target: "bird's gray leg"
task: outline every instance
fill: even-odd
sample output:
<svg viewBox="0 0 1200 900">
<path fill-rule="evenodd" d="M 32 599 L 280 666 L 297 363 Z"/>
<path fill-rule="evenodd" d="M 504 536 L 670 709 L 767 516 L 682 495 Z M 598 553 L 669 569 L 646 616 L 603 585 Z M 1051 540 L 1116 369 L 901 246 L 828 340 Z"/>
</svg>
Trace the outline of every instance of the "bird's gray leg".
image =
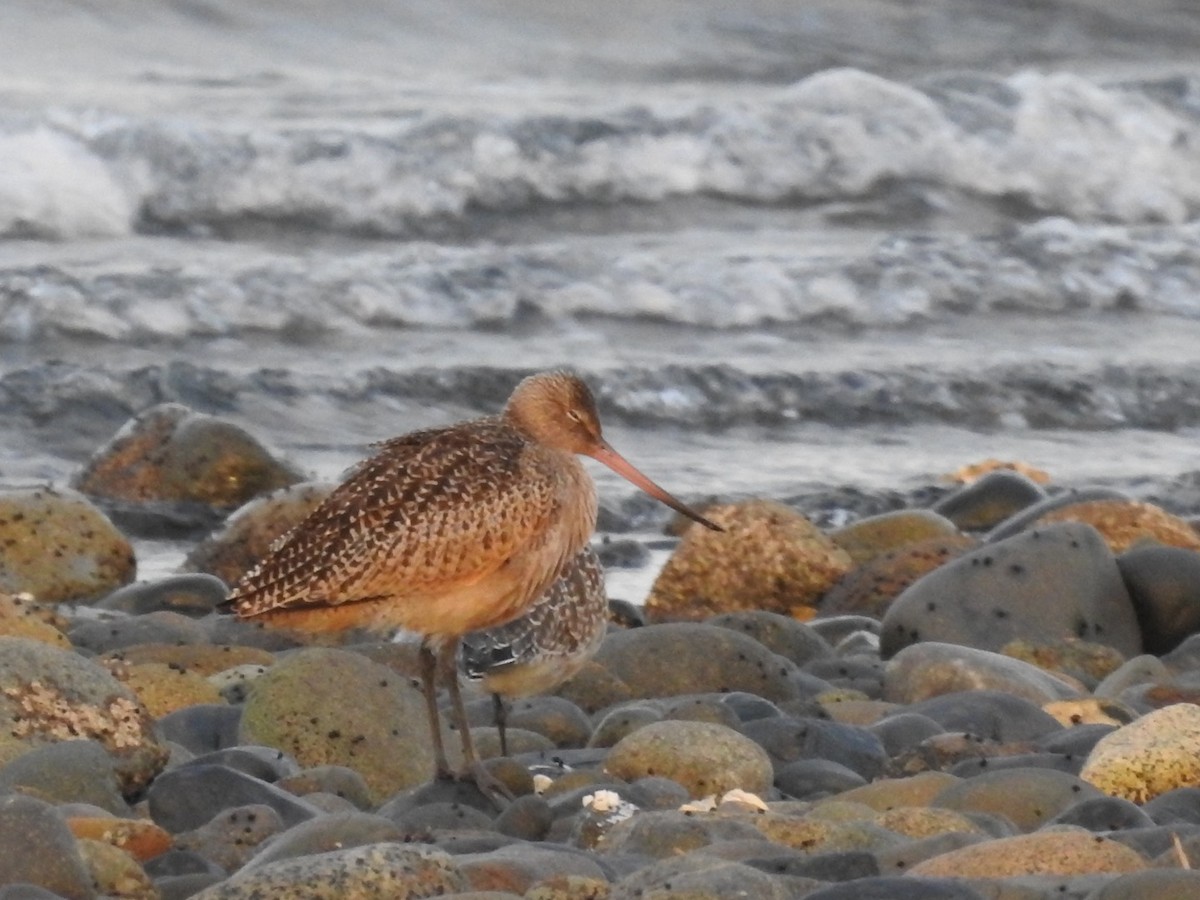
<svg viewBox="0 0 1200 900">
<path fill-rule="evenodd" d="M 436 777 L 444 779 L 453 778 L 453 773 L 449 767 L 442 738 L 437 700 L 437 680 L 439 659 L 427 642 L 422 642 L 419 653 L 421 675 L 435 755 Z"/>
<path fill-rule="evenodd" d="M 501 754 L 503 756 L 508 756 L 508 751 L 506 727 L 507 723 L 507 707 L 501 695 L 497 693 L 493 693 L 494 720 L 497 728 Z"/>
<path fill-rule="evenodd" d="M 455 639 L 447 642 L 439 648 L 439 664 L 445 674 L 449 688 L 455 725 L 460 729 L 464 760 L 464 775 L 472 778 L 480 791 L 501 809 L 514 798 L 511 792 L 479 762 L 470 734 L 464 705 L 459 686 L 457 660 L 459 640 Z"/>
</svg>

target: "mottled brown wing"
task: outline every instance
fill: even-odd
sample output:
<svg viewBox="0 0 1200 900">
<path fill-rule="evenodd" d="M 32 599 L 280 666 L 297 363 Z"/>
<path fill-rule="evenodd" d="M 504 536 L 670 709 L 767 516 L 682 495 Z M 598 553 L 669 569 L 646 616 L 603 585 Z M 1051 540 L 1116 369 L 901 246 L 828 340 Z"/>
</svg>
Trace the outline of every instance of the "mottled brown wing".
<svg viewBox="0 0 1200 900">
<path fill-rule="evenodd" d="M 295 609 L 377 599 L 401 600 L 426 596 L 432 589 L 474 584 L 498 568 L 540 534 L 555 515 L 562 498 L 552 468 L 542 465 L 528 442 L 498 419 L 484 419 L 449 428 L 414 433 L 387 441 L 233 588 L 228 603 L 244 618 L 280 608 Z"/>
</svg>

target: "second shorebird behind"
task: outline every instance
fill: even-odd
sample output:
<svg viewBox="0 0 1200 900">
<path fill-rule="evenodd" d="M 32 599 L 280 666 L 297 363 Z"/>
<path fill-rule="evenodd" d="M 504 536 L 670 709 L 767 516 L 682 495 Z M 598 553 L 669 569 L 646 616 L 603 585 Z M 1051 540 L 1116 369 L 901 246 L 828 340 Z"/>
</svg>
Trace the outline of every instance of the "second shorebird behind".
<svg viewBox="0 0 1200 900">
<path fill-rule="evenodd" d="M 467 766 L 478 777 L 477 759 L 466 721 L 457 679 L 457 650 L 462 634 L 507 623 L 528 610 L 586 545 L 594 529 L 597 505 L 594 485 L 576 455 L 595 458 L 655 498 L 711 529 L 722 530 L 679 502 L 622 458 L 604 439 L 591 392 L 582 380 L 563 371 L 530 376 L 517 385 L 501 414 L 387 440 L 233 588 L 227 601 L 237 615 L 302 632 L 324 633 L 356 628 L 383 630 L 405 629 L 421 634 L 422 677 L 438 776 L 451 776 L 441 736 L 436 691 L 439 674 L 448 688 Z"/>
<path fill-rule="evenodd" d="M 468 679 L 481 682 L 482 688 L 492 695 L 501 754 L 507 755 L 507 712 L 503 701 L 547 692 L 578 673 L 599 648 L 607 631 L 609 616 L 603 568 L 594 550 L 586 545 L 562 574 L 521 617 L 503 625 L 467 634 L 462 638 L 460 652 L 461 669 Z"/>
</svg>

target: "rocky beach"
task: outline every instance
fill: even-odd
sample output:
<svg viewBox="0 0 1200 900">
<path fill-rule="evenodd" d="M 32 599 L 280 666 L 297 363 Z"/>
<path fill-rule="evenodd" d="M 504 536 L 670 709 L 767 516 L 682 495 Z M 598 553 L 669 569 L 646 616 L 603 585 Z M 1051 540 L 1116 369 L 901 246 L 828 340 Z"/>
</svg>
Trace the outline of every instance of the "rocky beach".
<svg viewBox="0 0 1200 900">
<path fill-rule="evenodd" d="M 828 511 L 769 498 L 714 499 L 705 510 L 724 533 L 664 520 L 659 537 L 630 537 L 616 508 L 594 544 L 610 567 L 644 563 L 652 548 L 670 553 L 643 605 L 617 602 L 608 635 L 587 667 L 549 694 L 515 701 L 509 716 L 510 756 L 500 757 L 489 696 L 468 703 L 475 738 L 511 799 L 489 799 L 472 783 L 431 782 L 432 756 L 412 641 L 362 633 L 323 647 L 228 616 L 219 607 L 231 582 L 327 491 L 266 450 L 257 436 L 218 418 L 168 404 L 130 421 L 63 486 L 0 492 L 0 898 L 248 898 L 395 897 L 664 898 L 1130 898 L 1200 897 L 1200 613 L 1200 538 L 1189 515 L 1103 487 L 1060 489 L 1034 468 L 991 461 L 956 473 L 962 483 L 858 498 L 844 525 L 817 527 Z M 174 532 L 193 523 L 186 572 L 136 582 L 131 539 Z"/>
</svg>

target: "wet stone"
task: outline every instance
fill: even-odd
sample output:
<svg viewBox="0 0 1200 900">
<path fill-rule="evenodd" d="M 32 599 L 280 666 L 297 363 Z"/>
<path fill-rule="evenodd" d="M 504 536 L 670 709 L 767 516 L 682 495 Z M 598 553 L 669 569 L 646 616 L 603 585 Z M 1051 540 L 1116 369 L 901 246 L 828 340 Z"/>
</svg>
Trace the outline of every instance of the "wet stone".
<svg viewBox="0 0 1200 900">
<path fill-rule="evenodd" d="M 197 755 L 237 746 L 240 742 L 239 731 L 242 710 L 238 707 L 220 704 L 190 706 L 164 716 L 158 722 L 159 729 L 165 740 L 179 744 Z"/>
<path fill-rule="evenodd" d="M 787 616 L 762 610 L 749 610 L 718 615 L 707 619 L 707 624 L 730 629 L 747 634 L 775 653 L 790 660 L 798 666 L 803 666 L 814 660 L 832 657 L 833 653 L 831 645 L 807 624 Z"/>
<path fill-rule="evenodd" d="M 122 795 L 114 761 L 101 744 L 92 740 L 73 740 L 44 745 L 17 757 L 0 768 L 0 792 L 31 790 L 44 799 L 60 802 L 86 803 L 119 815 L 129 815 L 129 808 Z"/>
<path fill-rule="evenodd" d="M 813 718 L 793 718 L 787 717 L 749 722 L 743 726 L 743 733 L 764 747 L 777 767 L 799 759 L 822 759 L 835 761 L 857 773 L 866 780 L 874 779 L 882 773 L 887 758 L 877 737 L 864 728 Z"/>
<path fill-rule="evenodd" d="M 1083 800 L 1101 798 L 1103 794 L 1073 774 L 1049 769 L 1023 767 L 1016 769 L 987 772 L 949 786 L 932 801 L 936 806 L 964 813 L 980 812 L 1003 816 L 1024 831 L 1031 831 Z"/>
<path fill-rule="evenodd" d="M 0 884 L 26 883 L 37 886 L 69 900 L 90 900 L 97 895 L 75 838 L 58 812 L 45 802 L 16 794 L 0 796 Z"/>
<path fill-rule="evenodd" d="M 196 644 L 205 642 L 208 636 L 204 625 L 189 617 L 172 612 L 156 612 L 137 616 L 124 616 L 98 621 L 81 621 L 69 630 L 68 636 L 74 645 L 100 655 L 123 649 L 129 646 L 149 643 Z"/>
<path fill-rule="evenodd" d="M 939 723 L 947 732 L 966 732 L 978 737 L 1002 742 L 1027 741 L 1058 733 L 1063 728 L 1054 718 L 1030 701 L 1002 692 L 980 690 L 956 692 L 937 696 L 909 706 L 909 712 L 925 716 Z"/>
<path fill-rule="evenodd" d="M 925 509 L 901 509 L 864 517 L 850 524 L 829 532 L 828 536 L 848 553 L 856 566 L 860 566 L 883 554 L 928 540 L 950 537 L 958 534 L 958 528 L 950 520 L 934 511 Z"/>
<path fill-rule="evenodd" d="M 1129 596 L 1113 557 L 1095 529 L 1086 524 L 1064 523 L 1021 533 L 1002 542 L 987 545 L 950 562 L 914 583 L 895 600 L 883 619 L 881 654 L 886 658 L 919 641 L 937 641 L 994 651 L 1013 640 L 1077 637 L 1111 646 L 1129 657 L 1141 652 L 1140 632 Z"/>
<path fill-rule="evenodd" d="M 777 767 L 774 784 L 782 794 L 795 799 L 815 799 L 840 793 L 867 783 L 860 774 L 833 760 L 814 758 L 795 760 Z"/>
<path fill-rule="evenodd" d="M 963 530 L 974 531 L 988 530 L 1023 510 L 1047 498 L 1046 492 L 1039 484 L 1024 474 L 1008 469 L 997 469 L 939 500 L 932 508 Z"/>
<path fill-rule="evenodd" d="M 911 704 L 933 697 L 962 691 L 981 690 L 995 691 L 1022 698 L 1039 705 L 1057 700 L 1078 698 L 1082 692 L 1075 686 L 1031 664 L 997 653 L 941 642 L 929 641 L 908 646 L 895 655 L 887 664 L 884 674 L 882 696 L 891 702 Z"/>
<path fill-rule="evenodd" d="M 132 581 L 135 576 L 136 565 L 132 546 L 105 515 L 82 495 L 70 490 L 37 489 L 0 489 L 0 591 L 8 593 L 27 593 L 42 603 L 96 598 Z"/>
<path fill-rule="evenodd" d="M 225 766 L 206 764 L 189 764 L 165 772 L 155 780 L 148 791 L 149 811 L 154 821 L 168 831 L 175 833 L 194 830 L 206 824 L 225 811 L 237 807 L 261 805 L 271 807 L 288 827 L 318 815 L 320 811 L 316 807 L 269 783 Z"/>
<path fill-rule="evenodd" d="M 699 623 L 673 623 L 615 632 L 606 638 L 593 661 L 618 679 L 632 697 L 653 698 L 701 692 L 746 691 L 776 702 L 801 696 L 796 682 L 800 672 L 792 662 L 774 653 L 749 636 L 730 629 Z"/>
<path fill-rule="evenodd" d="M 1136 546 L 1118 556 L 1117 563 L 1130 593 L 1142 632 L 1144 648 L 1149 653 L 1161 655 L 1174 649 L 1186 638 L 1200 630 L 1200 554 L 1196 550 L 1157 545 Z"/>
<path fill-rule="evenodd" d="M 263 805 L 246 805 L 223 810 L 199 828 L 177 834 L 175 838 L 176 849 L 194 852 L 230 872 L 240 869 L 257 851 L 264 842 L 284 830 L 283 820 L 272 807 Z"/>
</svg>

